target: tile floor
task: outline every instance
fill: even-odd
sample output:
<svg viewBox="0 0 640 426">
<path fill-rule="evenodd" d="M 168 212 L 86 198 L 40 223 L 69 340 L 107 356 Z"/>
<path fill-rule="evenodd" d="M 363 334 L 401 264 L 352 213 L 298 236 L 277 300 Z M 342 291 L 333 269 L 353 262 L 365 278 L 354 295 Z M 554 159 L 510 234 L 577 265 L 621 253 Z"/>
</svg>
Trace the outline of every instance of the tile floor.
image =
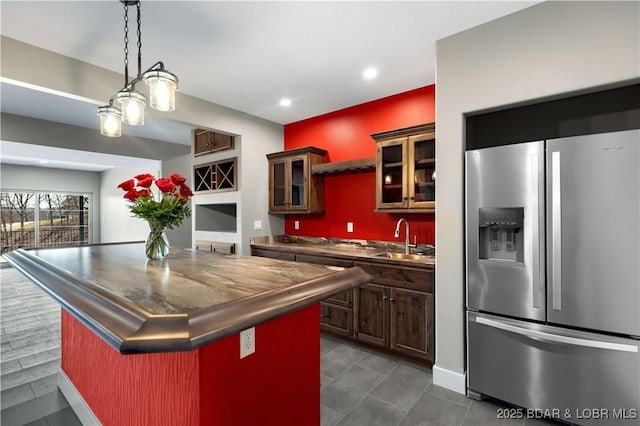
<svg viewBox="0 0 640 426">
<path fill-rule="evenodd" d="M 473 401 L 463 396 L 432 384 L 431 370 L 423 366 L 389 356 L 324 334 L 321 343 L 321 422 L 322 426 L 337 425 L 446 425 L 489 425 L 504 424 L 513 425 L 550 424 L 546 422 L 528 420 L 512 421 L 500 421 L 496 419 L 496 409 L 503 406 L 494 403 Z M 56 386 L 56 374 L 60 365 L 60 308 L 49 296 L 13 268 L 0 268 L 1 374 L 1 425 L 6 426 L 73 426 L 81 424 Z"/>
<path fill-rule="evenodd" d="M 494 401 L 474 401 L 464 396 L 433 384 L 431 369 L 412 362 L 403 360 L 324 334 L 321 341 L 321 426 L 338 425 L 386 426 L 397 425 L 456 425 L 469 426 L 492 425 L 550 425 L 555 423 L 542 420 L 497 420 L 497 410 L 506 406 Z"/>
<path fill-rule="evenodd" d="M 81 424 L 57 387 L 57 372 L 60 367 L 60 307 L 52 298 L 17 271 L 0 263 L 0 300 L 1 348 L 0 357 L 1 375 L 0 420 L 2 425 L 7 426 L 29 425 L 34 426 L 73 426 Z"/>
</svg>

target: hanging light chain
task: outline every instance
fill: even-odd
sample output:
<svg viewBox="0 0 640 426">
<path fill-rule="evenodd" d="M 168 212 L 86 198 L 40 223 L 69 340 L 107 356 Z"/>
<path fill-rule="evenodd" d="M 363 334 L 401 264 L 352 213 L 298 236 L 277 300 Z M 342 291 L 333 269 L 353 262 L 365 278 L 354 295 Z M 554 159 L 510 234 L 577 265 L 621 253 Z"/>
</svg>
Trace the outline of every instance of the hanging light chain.
<svg viewBox="0 0 640 426">
<path fill-rule="evenodd" d="M 129 42 L 128 35 L 128 6 L 126 2 L 124 4 L 124 56 L 125 78 L 125 86 L 127 86 L 129 81 L 128 76 L 128 40 Z"/>
<path fill-rule="evenodd" d="M 136 4 L 137 8 L 137 34 L 138 40 L 137 44 L 138 50 L 138 55 L 137 59 L 138 61 L 137 66 L 138 64 L 138 70 L 137 77 L 141 77 L 141 49 L 142 45 L 141 36 L 141 3 L 139 0 Z"/>
<path fill-rule="evenodd" d="M 144 109 L 147 103 L 147 98 L 135 89 L 136 84 L 143 80 L 149 87 L 151 92 L 150 106 L 154 109 L 161 111 L 175 111 L 175 93 L 179 78 L 164 68 L 163 62 L 159 61 L 150 67 L 142 74 L 142 59 L 141 6 L 140 0 L 119 0 L 124 6 L 124 67 L 125 83 L 122 89 L 114 94 L 109 100 L 109 104 L 98 108 L 98 115 L 100 119 L 100 133 L 109 137 L 120 137 L 122 132 L 122 123 L 133 125 L 144 125 Z M 137 9 L 137 51 L 138 66 L 137 75 L 129 81 L 128 65 L 129 41 L 128 33 L 129 29 L 128 7 L 135 4 Z M 114 106 L 114 100 L 120 101 L 120 108 Z"/>
</svg>

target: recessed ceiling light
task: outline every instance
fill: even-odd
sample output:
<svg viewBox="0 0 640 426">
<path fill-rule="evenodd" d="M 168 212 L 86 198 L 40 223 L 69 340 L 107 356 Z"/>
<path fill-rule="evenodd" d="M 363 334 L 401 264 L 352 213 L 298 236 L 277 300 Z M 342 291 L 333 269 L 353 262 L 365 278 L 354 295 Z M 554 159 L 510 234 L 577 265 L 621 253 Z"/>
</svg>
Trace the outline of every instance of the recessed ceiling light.
<svg viewBox="0 0 640 426">
<path fill-rule="evenodd" d="M 370 80 L 375 79 L 377 76 L 377 69 L 372 67 L 371 67 L 364 70 L 363 75 L 365 79 Z"/>
<path fill-rule="evenodd" d="M 290 106 L 292 102 L 291 101 L 291 100 L 287 98 L 284 98 L 280 100 L 280 105 L 286 107 Z"/>
</svg>

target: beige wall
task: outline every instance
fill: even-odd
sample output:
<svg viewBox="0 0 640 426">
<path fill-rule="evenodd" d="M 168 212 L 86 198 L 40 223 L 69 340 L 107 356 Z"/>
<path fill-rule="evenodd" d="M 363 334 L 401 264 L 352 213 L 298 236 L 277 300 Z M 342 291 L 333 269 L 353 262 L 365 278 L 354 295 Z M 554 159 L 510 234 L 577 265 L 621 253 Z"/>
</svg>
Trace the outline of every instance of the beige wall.
<svg viewBox="0 0 640 426">
<path fill-rule="evenodd" d="M 508 16 L 441 40 L 437 44 L 437 82 L 436 114 L 438 137 L 437 153 L 438 179 L 436 226 L 437 266 L 436 281 L 436 361 L 434 368 L 434 383 L 464 393 L 465 354 L 464 331 L 464 175 L 463 171 L 464 137 L 464 113 L 530 101 L 540 98 L 556 97 L 561 94 L 581 91 L 600 86 L 612 86 L 640 79 L 640 2 L 545 2 Z"/>
</svg>

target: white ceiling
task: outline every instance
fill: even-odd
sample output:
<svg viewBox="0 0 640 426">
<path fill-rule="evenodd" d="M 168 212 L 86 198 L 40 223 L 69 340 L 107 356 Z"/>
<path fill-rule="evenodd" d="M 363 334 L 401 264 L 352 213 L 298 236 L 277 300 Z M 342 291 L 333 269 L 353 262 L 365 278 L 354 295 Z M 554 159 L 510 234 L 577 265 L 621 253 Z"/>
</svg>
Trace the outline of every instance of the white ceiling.
<svg viewBox="0 0 640 426">
<path fill-rule="evenodd" d="M 214 103 L 242 111 L 277 123 L 286 124 L 435 83 L 435 44 L 437 40 L 530 6 L 539 1 L 400 1 L 307 2 L 155 1 L 147 0 L 141 2 L 143 69 L 159 59 L 180 78 L 180 91 Z M 2 35 L 118 72 L 123 73 L 123 5 L 118 1 L 2 1 L 0 2 Z M 1 86 L 2 111 L 91 128 L 97 127 L 96 105 L 86 100 L 65 98 L 4 82 Z M 176 123 L 166 119 L 148 116 L 143 127 L 135 129 L 138 136 L 189 144 L 188 131 L 195 123 Z M 135 7 L 130 8 L 130 75 L 135 72 Z M 378 78 L 370 82 L 362 78 L 363 69 L 372 66 L 378 69 Z M 285 97 L 292 99 L 292 106 L 282 107 L 278 102 Z"/>
</svg>

